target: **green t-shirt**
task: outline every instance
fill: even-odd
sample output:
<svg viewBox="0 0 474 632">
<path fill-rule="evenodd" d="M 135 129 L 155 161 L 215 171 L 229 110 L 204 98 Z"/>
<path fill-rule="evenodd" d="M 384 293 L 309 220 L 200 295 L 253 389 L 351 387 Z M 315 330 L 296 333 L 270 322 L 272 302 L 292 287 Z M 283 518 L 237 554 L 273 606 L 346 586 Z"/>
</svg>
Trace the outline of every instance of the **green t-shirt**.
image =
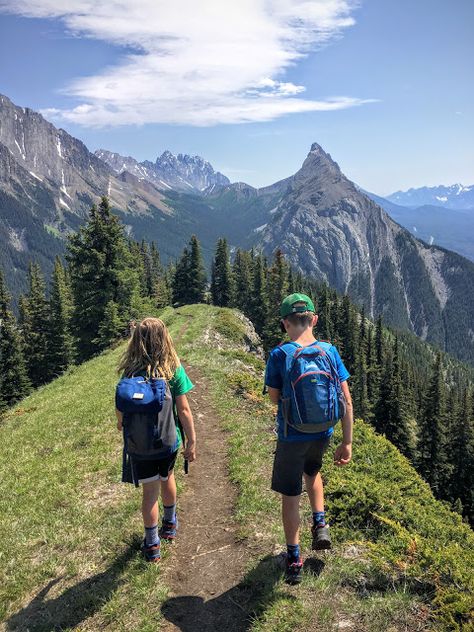
<svg viewBox="0 0 474 632">
<path fill-rule="evenodd" d="M 180 395 L 183 395 L 190 391 L 194 386 L 182 365 L 179 365 L 169 383 L 171 393 L 173 397 L 174 413 L 175 419 L 178 418 L 175 401 L 175 398 Z M 181 429 L 177 425 L 177 440 L 176 449 L 179 449 L 182 443 Z"/>
</svg>

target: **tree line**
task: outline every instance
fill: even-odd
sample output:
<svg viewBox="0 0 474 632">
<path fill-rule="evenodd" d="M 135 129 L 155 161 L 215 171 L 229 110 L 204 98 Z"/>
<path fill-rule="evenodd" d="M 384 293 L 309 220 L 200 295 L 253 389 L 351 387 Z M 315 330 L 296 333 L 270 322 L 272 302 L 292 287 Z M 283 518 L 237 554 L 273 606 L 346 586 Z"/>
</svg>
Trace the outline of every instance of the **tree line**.
<svg viewBox="0 0 474 632">
<path fill-rule="evenodd" d="M 0 359 L 2 366 L 0 381 L 0 412 L 24 397 L 31 389 L 49 381 L 72 366 L 92 357 L 126 334 L 128 322 L 166 306 L 205 302 L 239 309 L 251 320 L 267 352 L 282 340 L 278 314 L 279 303 L 289 293 L 301 290 L 314 298 L 319 316 L 316 336 L 337 346 L 350 373 L 355 415 L 371 423 L 406 455 L 438 496 L 474 524 L 474 397 L 471 371 L 445 354 L 436 351 L 410 334 L 391 330 L 383 325 L 382 316 L 373 322 L 345 296 L 340 296 L 325 284 L 306 277 L 293 269 L 280 250 L 276 250 L 270 262 L 261 252 L 236 249 L 231 258 L 226 239 L 218 239 L 208 282 L 198 239 L 193 235 L 179 259 L 164 266 L 155 245 L 127 239 L 118 218 L 111 213 L 107 198 L 102 198 L 100 205 L 91 209 L 88 222 L 68 239 L 66 265 L 57 257 L 48 293 L 45 280 L 37 263 L 29 264 L 29 292 L 20 298 L 18 320 L 12 313 L 7 288 L 0 272 Z"/>
</svg>

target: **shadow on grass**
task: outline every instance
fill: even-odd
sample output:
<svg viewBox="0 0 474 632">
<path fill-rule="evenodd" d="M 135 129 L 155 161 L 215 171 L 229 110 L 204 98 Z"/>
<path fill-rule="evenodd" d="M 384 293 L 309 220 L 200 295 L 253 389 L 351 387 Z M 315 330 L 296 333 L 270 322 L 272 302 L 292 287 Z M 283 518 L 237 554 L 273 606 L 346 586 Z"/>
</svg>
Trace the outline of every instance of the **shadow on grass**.
<svg viewBox="0 0 474 632">
<path fill-rule="evenodd" d="M 23 631 L 35 632 L 58 631 L 73 628 L 102 608 L 119 585 L 121 576 L 130 560 L 136 557 L 139 545 L 138 541 L 131 543 L 123 553 L 104 571 L 86 579 L 67 589 L 61 595 L 49 599 L 48 594 L 54 586 L 64 578 L 62 577 L 54 578 L 45 586 L 29 604 L 13 615 L 6 622 L 6 631 Z"/>
<path fill-rule="evenodd" d="M 195 596 L 185 596 L 168 599 L 162 606 L 162 613 L 165 619 L 171 622 L 182 632 L 247 632 L 255 621 L 259 619 L 277 600 L 283 597 L 287 600 L 296 600 L 297 596 L 283 590 L 280 581 L 283 575 L 281 560 L 281 556 L 267 556 L 253 569 L 248 573 L 240 583 L 217 597 L 206 601 L 201 597 Z M 317 576 L 321 573 L 324 567 L 324 562 L 318 559 L 307 559 L 304 565 L 305 573 Z"/>
</svg>

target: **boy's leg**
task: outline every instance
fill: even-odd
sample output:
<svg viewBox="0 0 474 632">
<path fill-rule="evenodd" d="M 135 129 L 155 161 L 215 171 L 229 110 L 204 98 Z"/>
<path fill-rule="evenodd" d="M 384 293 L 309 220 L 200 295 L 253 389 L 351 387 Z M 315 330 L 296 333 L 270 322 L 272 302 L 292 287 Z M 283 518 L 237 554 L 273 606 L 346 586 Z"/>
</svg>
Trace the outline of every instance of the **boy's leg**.
<svg viewBox="0 0 474 632">
<path fill-rule="evenodd" d="M 317 512 L 324 512 L 324 492 L 322 478 L 319 471 L 315 476 L 311 476 L 304 474 L 305 485 L 313 514 Z"/>
<path fill-rule="evenodd" d="M 300 496 L 287 496 L 282 494 L 282 516 L 285 535 L 287 545 L 299 545 L 299 535 L 300 517 L 299 510 Z"/>
</svg>

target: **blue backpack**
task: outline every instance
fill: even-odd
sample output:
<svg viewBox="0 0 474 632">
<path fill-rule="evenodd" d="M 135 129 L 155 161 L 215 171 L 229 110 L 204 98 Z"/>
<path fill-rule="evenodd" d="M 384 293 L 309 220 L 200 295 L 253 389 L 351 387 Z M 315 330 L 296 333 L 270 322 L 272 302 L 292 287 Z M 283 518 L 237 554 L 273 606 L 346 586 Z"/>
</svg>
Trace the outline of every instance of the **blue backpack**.
<svg viewBox="0 0 474 632">
<path fill-rule="evenodd" d="M 168 382 L 162 378 L 136 376 L 128 378 L 123 378 L 117 383 L 115 400 L 117 409 L 123 413 L 123 430 L 125 454 L 139 460 L 157 459 L 168 453 L 174 447 L 177 438 L 173 407 L 173 400 Z"/>
<path fill-rule="evenodd" d="M 330 345 L 316 342 L 306 347 L 297 347 L 289 342 L 280 347 L 286 355 L 285 371 L 281 396 L 281 410 L 285 424 L 284 435 L 287 436 L 287 425 L 301 432 L 306 433 L 316 433 L 326 431 L 332 427 L 346 414 L 346 403 L 338 373 L 333 360 L 329 352 Z"/>
</svg>

